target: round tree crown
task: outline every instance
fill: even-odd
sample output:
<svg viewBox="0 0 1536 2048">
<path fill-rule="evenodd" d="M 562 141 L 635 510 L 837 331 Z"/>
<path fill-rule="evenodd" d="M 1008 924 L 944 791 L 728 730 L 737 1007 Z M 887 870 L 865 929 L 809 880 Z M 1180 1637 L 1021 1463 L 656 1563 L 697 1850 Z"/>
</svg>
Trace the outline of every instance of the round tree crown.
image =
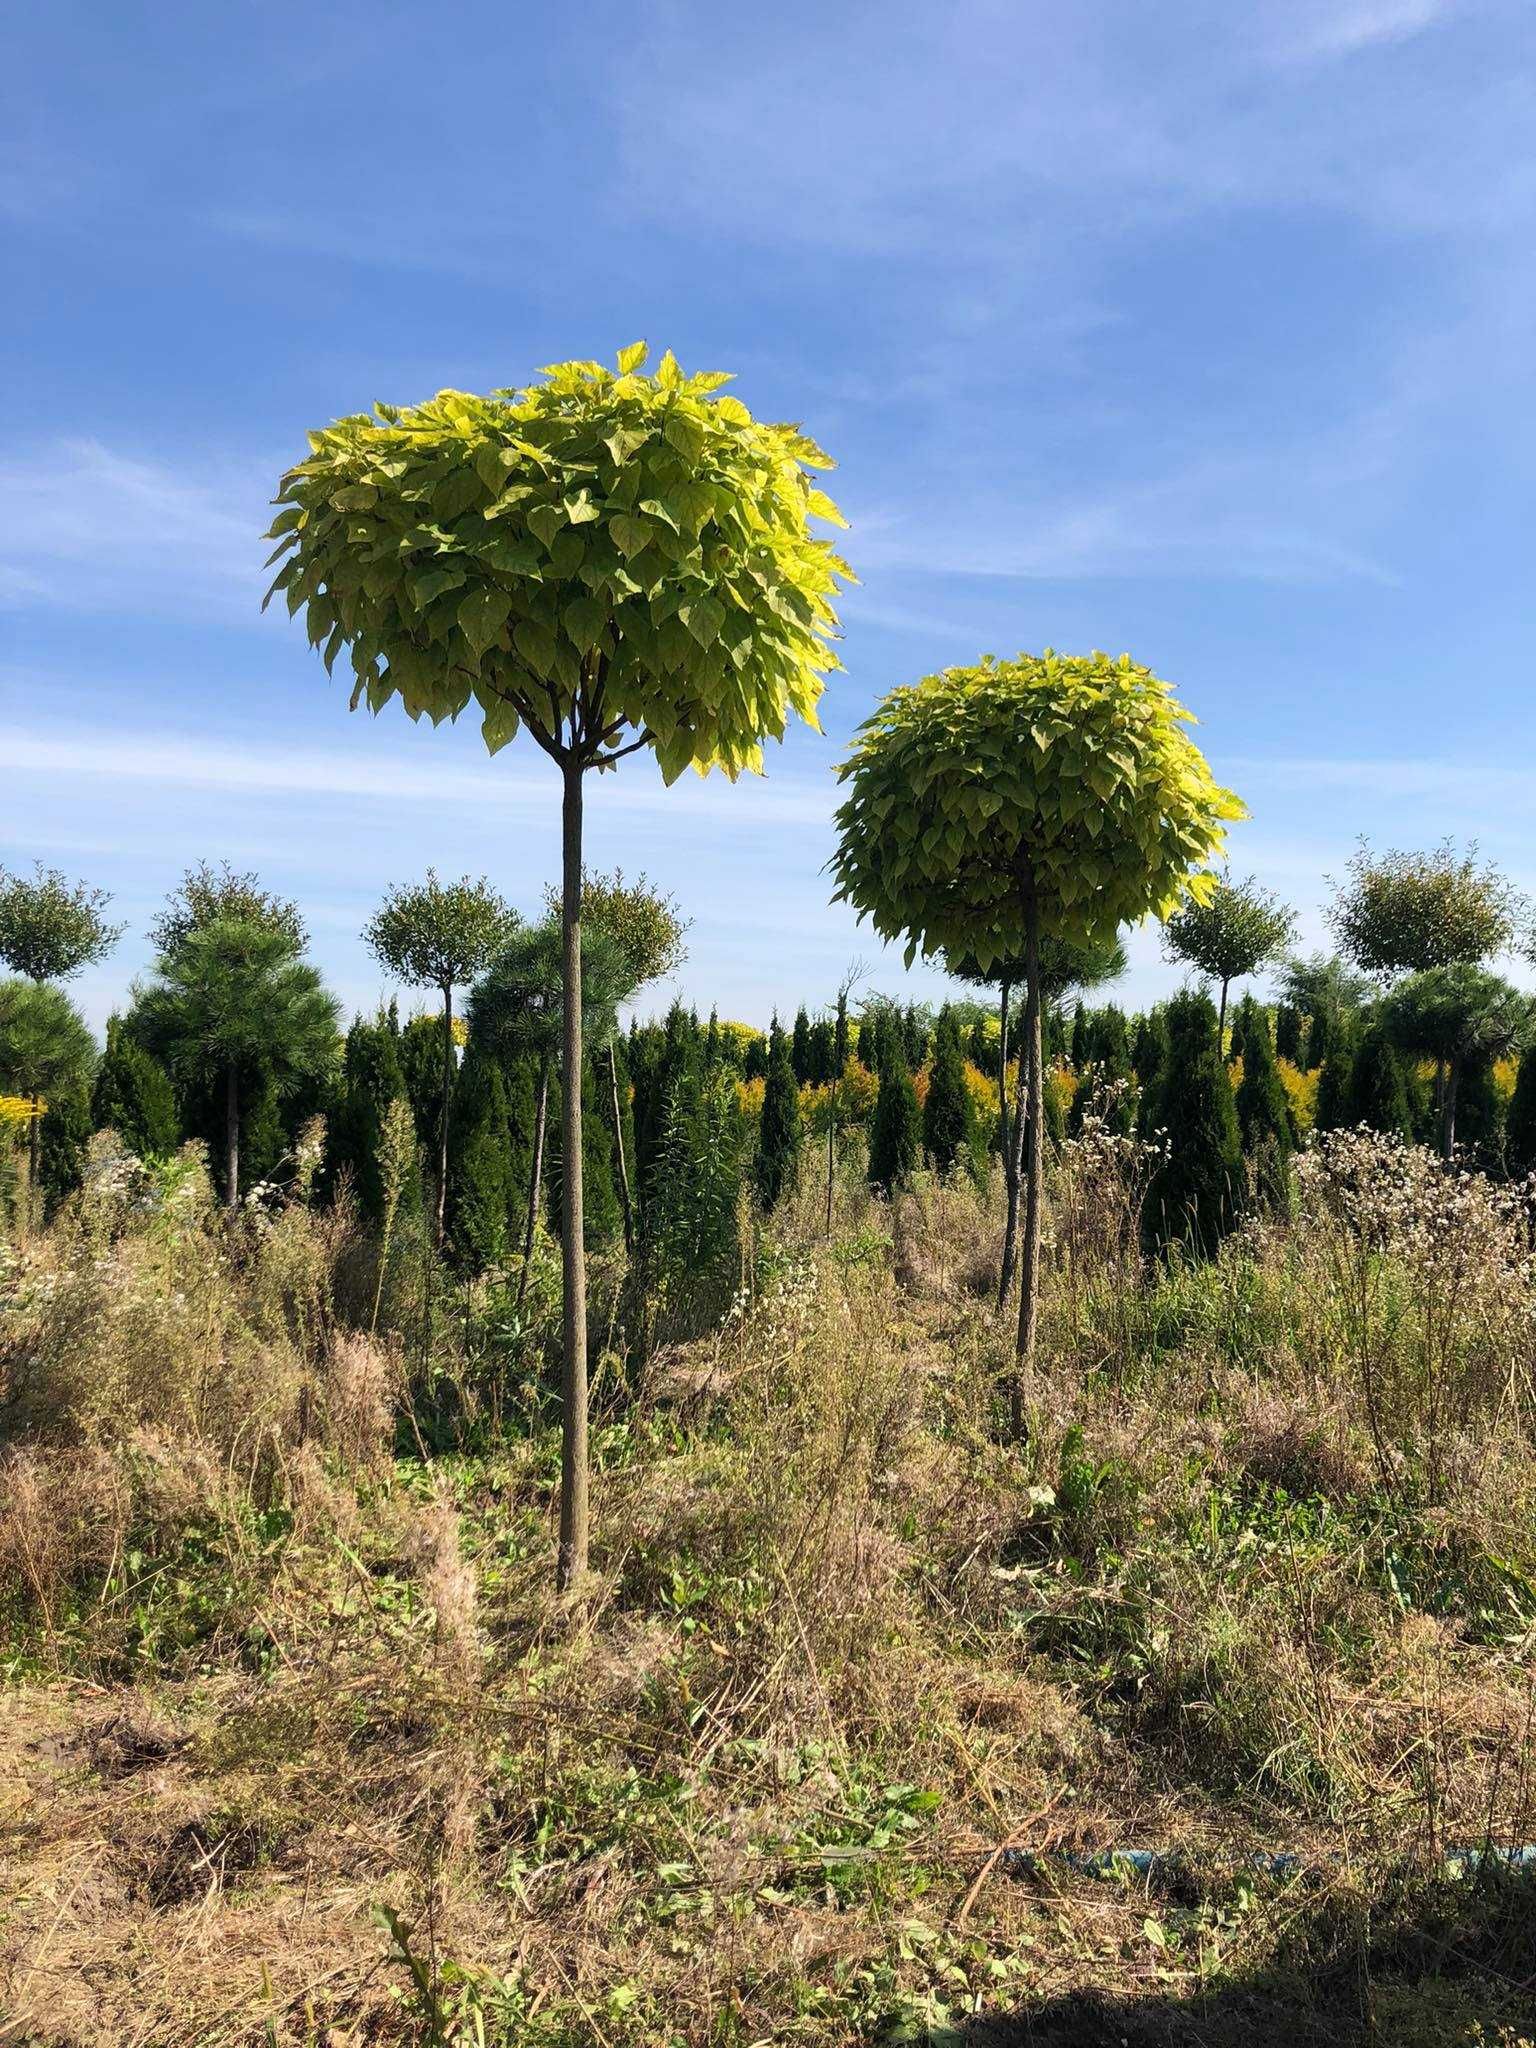
<svg viewBox="0 0 1536 2048">
<path fill-rule="evenodd" d="M 918 952 L 964 954 L 980 968 L 1023 951 L 1027 905 L 1033 901 L 1041 935 L 1079 942 L 1112 940 L 1118 927 L 1208 893 L 1214 878 L 1190 873 L 1208 863 L 1224 844 L 1223 822 L 1246 815 L 1240 800 L 1218 784 L 1184 728 L 1193 721 L 1165 682 L 1126 655 L 1067 656 L 1048 651 L 953 668 L 892 692 L 863 726 L 838 774 L 851 790 L 836 814 L 841 837 L 833 860 L 838 899 L 850 901 L 887 938 L 906 935 L 908 961 Z"/>
<path fill-rule="evenodd" d="M 347 647 L 356 679 L 353 697 L 376 711 L 397 694 L 411 717 L 455 717 L 475 700 L 493 753 L 525 724 L 547 750 L 602 766 L 633 744 L 651 745 L 669 782 L 686 768 L 760 769 L 762 739 L 781 738 L 792 712 L 813 725 L 837 625 L 832 599 L 847 567 L 809 521 L 845 522 L 809 474 L 832 465 L 798 426 L 761 423 L 736 398 L 717 395 L 725 374 L 684 375 L 670 352 L 646 375 L 643 343 L 620 352 L 617 373 L 588 360 L 552 365 L 538 384 L 481 397 L 449 390 L 414 408 L 379 406 L 310 435 L 311 454 L 282 478 L 271 535 L 285 561 L 274 581 L 330 664 Z"/>
</svg>

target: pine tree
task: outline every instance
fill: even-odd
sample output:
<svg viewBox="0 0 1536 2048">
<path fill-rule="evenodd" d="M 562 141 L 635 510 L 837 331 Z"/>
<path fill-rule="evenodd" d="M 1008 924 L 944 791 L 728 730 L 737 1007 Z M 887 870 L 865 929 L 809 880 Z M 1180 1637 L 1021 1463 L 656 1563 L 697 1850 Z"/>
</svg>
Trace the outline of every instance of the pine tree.
<svg viewBox="0 0 1536 2048">
<path fill-rule="evenodd" d="M 139 1043 L 123 1019 L 115 1015 L 108 1020 L 105 1052 L 97 1073 L 91 1101 L 91 1116 L 95 1129 L 113 1129 L 123 1144 L 141 1158 L 170 1156 L 182 1140 L 174 1089 L 163 1067 Z"/>
<path fill-rule="evenodd" d="M 798 1174 L 801 1140 L 799 1093 L 792 1067 L 789 1047 L 776 1022 L 771 1037 L 754 1175 L 757 1194 L 764 1211 L 770 1211 L 794 1185 Z"/>
<path fill-rule="evenodd" d="M 1402 1137 L 1406 1142 L 1414 1142 L 1413 1108 L 1401 1058 L 1386 1029 L 1377 1020 L 1367 1028 L 1354 1055 L 1343 1106 L 1343 1122 L 1346 1127 L 1365 1125 L 1380 1133 Z"/>
<path fill-rule="evenodd" d="M 1243 1174 L 1240 1137 L 1229 1077 L 1216 1043 L 1216 1010 L 1202 994 L 1182 993 L 1167 1004 L 1168 1052 L 1160 1082 L 1155 1124 L 1165 1132 L 1170 1153 L 1152 1182 L 1145 1211 L 1149 1237 L 1160 1249 L 1180 1244 L 1198 1256 L 1211 1257 L 1239 1219 Z"/>
<path fill-rule="evenodd" d="M 1244 1069 L 1235 1102 L 1241 1145 L 1249 1165 L 1250 1183 L 1258 1202 L 1267 1209 L 1282 1210 L 1288 1206 L 1290 1190 L 1290 1161 L 1293 1148 L 1290 1107 L 1272 1051 L 1267 1020 L 1250 998 L 1239 1013 Z"/>
<path fill-rule="evenodd" d="M 1508 1111 L 1506 1129 L 1506 1151 L 1508 1168 L 1512 1174 L 1523 1176 L 1536 1171 L 1536 1048 L 1526 1051 L 1519 1063 L 1515 1087 Z"/>
<path fill-rule="evenodd" d="M 907 1186 L 917 1165 L 921 1143 L 922 1117 L 898 1033 L 892 1035 L 886 1050 L 871 1126 L 868 1174 L 870 1184 L 888 1196 Z"/>
<path fill-rule="evenodd" d="M 940 1015 L 934 1037 L 934 1054 L 922 1120 L 923 1144 L 932 1167 L 942 1175 L 951 1172 L 959 1162 L 970 1164 L 975 1135 L 975 1106 L 967 1083 L 958 1023 L 947 1007 Z"/>
</svg>

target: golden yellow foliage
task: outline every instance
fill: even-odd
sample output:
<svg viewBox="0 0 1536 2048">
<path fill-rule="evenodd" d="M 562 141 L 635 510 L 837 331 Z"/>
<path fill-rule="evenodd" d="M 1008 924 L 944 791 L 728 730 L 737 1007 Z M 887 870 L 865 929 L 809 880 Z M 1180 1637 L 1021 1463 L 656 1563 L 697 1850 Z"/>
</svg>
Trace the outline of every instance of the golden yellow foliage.
<svg viewBox="0 0 1536 2048">
<path fill-rule="evenodd" d="M 0 1124 L 26 1125 L 34 1114 L 45 1112 L 47 1106 L 44 1099 L 0 1094 Z"/>
<path fill-rule="evenodd" d="M 1299 1131 L 1304 1136 L 1312 1129 L 1315 1122 L 1317 1096 L 1321 1069 L 1301 1071 L 1288 1059 L 1278 1058 L 1276 1065 Z"/>
</svg>

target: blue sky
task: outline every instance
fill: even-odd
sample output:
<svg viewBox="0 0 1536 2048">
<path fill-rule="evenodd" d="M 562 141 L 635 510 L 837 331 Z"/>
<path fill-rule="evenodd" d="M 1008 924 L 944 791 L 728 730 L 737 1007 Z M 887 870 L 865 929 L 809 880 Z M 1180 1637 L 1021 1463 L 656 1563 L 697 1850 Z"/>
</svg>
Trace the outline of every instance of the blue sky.
<svg viewBox="0 0 1536 2048">
<path fill-rule="evenodd" d="M 544 757 L 515 747 L 488 763 L 472 726 L 434 732 L 349 712 L 293 624 L 258 612 L 266 499 L 309 427 L 373 401 L 518 382 L 543 362 L 648 338 L 694 367 L 729 368 L 754 411 L 803 420 L 833 454 L 857 572 L 822 739 L 798 734 L 757 785 L 660 787 L 639 761 L 592 792 L 590 853 L 671 887 L 695 920 L 683 993 L 744 1018 L 829 995 L 854 957 L 881 988 L 937 991 L 826 902 L 833 764 L 850 730 L 889 686 L 985 650 L 1126 648 L 1178 684 L 1215 768 L 1251 805 L 1231 855 L 1303 909 L 1306 940 L 1358 833 L 1386 846 L 1469 836 L 1532 888 L 1532 501 L 1536 472 L 1536 16 L 1527 0 L 1016 0 L 1014 5 L 324 5 L 52 4 L 11 20 L 0 79 L 1 353 L 11 412 L 0 460 L 0 863 L 42 859 L 110 886 L 131 933 L 79 994 L 98 1025 L 146 956 L 142 926 L 190 860 L 227 857 L 303 902 L 319 959 L 350 1008 L 385 992 L 356 935 L 384 886 L 423 870 L 485 872 L 529 908 L 558 861 L 557 789 Z M 1174 984 L 1152 931 L 1136 935 L 1123 998 L 1142 1001 Z"/>
</svg>

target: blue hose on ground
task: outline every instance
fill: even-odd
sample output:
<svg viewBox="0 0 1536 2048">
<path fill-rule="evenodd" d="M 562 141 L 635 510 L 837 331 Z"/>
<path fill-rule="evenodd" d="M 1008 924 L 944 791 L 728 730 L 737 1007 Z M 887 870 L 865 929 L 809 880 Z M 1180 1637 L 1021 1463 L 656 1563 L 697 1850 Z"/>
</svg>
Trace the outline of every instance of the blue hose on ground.
<svg viewBox="0 0 1536 2048">
<path fill-rule="evenodd" d="M 1090 1852 L 1061 1850 L 1042 1853 L 1020 1848 L 1005 1848 L 1001 1858 L 1004 1868 L 1021 1875 L 1044 1875 L 1054 1868 L 1093 1878 L 1153 1878 L 1189 1871 L 1189 1858 L 1177 1851 L 1119 1847 Z M 1441 1859 L 1440 1874 L 1453 1879 L 1481 1876 L 1492 1871 L 1536 1876 L 1536 1845 L 1498 1847 L 1488 1844 L 1452 1850 Z M 1243 1858 L 1243 1866 L 1275 1880 L 1294 1879 L 1318 1868 L 1293 1851 L 1257 1851 Z"/>
</svg>

